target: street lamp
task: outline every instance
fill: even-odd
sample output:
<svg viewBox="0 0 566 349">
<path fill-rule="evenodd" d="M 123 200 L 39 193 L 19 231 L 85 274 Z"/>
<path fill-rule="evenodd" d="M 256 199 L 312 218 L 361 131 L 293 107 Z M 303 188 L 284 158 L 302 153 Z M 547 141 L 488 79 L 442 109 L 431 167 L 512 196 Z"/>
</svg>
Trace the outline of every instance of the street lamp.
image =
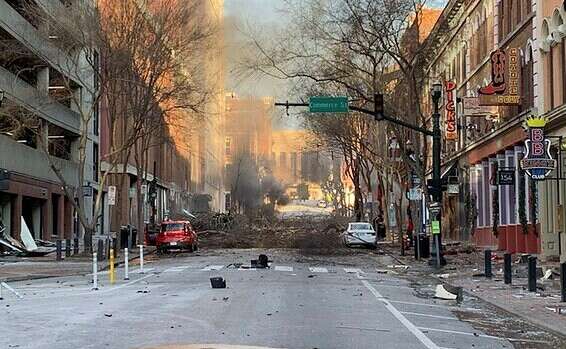
<svg viewBox="0 0 566 349">
<path fill-rule="evenodd" d="M 432 85 L 431 92 L 431 96 L 434 108 L 432 117 L 433 127 L 433 145 L 432 143 L 433 160 L 432 164 L 433 168 L 431 185 L 429 187 L 433 201 L 436 212 L 430 212 L 434 216 L 432 221 L 438 221 L 439 232 L 436 235 L 436 254 L 437 266 L 444 265 L 446 262 L 442 255 L 441 222 L 442 183 L 441 180 L 441 141 L 440 118 L 439 106 L 442 95 L 442 82 L 436 82 Z"/>
</svg>

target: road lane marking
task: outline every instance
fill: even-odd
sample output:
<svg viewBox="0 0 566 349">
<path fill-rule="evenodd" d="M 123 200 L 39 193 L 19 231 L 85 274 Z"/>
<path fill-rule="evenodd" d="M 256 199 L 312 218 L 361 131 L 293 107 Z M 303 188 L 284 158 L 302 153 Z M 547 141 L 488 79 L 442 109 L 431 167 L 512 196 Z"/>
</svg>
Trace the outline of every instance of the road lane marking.
<svg viewBox="0 0 566 349">
<path fill-rule="evenodd" d="M 470 336 L 486 338 L 500 340 L 506 340 L 506 338 L 499 337 L 488 335 L 478 333 L 474 333 L 458 331 L 442 329 L 438 329 L 423 327 L 418 327 L 420 330 L 436 332 L 440 332 L 447 333 L 463 335 Z"/>
<path fill-rule="evenodd" d="M 313 273 L 328 273 L 328 269 L 323 267 L 309 267 L 309 271 Z"/>
<path fill-rule="evenodd" d="M 394 303 L 404 304 L 409 305 L 415 305 L 422 306 L 435 307 L 447 309 L 445 308 L 451 308 L 448 306 L 435 304 L 421 303 L 415 302 L 399 301 L 393 300 L 389 300 L 389 302 Z"/>
<path fill-rule="evenodd" d="M 291 272 L 293 271 L 293 267 L 283 266 L 275 266 L 275 271 Z"/>
<path fill-rule="evenodd" d="M 130 274 L 141 274 L 142 269 L 137 269 L 135 270 L 130 272 Z M 144 268 L 143 271 L 143 273 L 147 273 L 152 271 L 155 269 L 153 268 Z"/>
<path fill-rule="evenodd" d="M 431 340 L 418 328 L 413 324 L 402 314 L 386 299 L 366 280 L 360 280 L 363 284 L 375 297 L 385 305 L 386 309 L 390 311 L 392 315 L 396 318 L 428 349 L 439 349 L 439 347 Z"/>
<path fill-rule="evenodd" d="M 344 271 L 347 273 L 352 273 L 357 274 L 364 273 L 364 272 L 357 268 L 344 268 Z"/>
<path fill-rule="evenodd" d="M 409 315 L 419 316 L 435 318 L 439 319 L 443 319 L 459 321 L 459 319 L 455 317 L 444 316 L 428 314 L 419 313 L 411 312 L 407 312 L 401 311 L 402 314 Z"/>
<path fill-rule="evenodd" d="M 176 266 L 178 267 L 174 267 L 164 270 L 164 272 L 180 272 L 185 270 L 189 268 L 191 266 Z"/>
<path fill-rule="evenodd" d="M 220 270 L 225 266 L 223 265 L 210 265 L 203 268 L 200 270 L 205 271 L 213 271 Z"/>
</svg>

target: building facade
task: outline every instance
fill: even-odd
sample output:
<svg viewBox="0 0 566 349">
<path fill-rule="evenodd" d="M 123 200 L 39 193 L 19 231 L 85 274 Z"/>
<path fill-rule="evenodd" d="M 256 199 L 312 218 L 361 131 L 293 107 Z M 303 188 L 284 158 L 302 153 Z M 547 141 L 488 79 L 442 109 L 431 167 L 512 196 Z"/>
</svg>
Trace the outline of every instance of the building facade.
<svg viewBox="0 0 566 349">
<path fill-rule="evenodd" d="M 98 163 L 98 115 L 95 114 L 88 125 L 83 125 L 81 114 L 86 112 L 93 107 L 87 91 L 93 91 L 94 82 L 92 71 L 93 67 L 80 57 L 70 55 L 70 48 L 46 27 L 44 19 L 55 13 L 63 14 L 66 10 L 62 2 L 0 0 L 0 40 L 3 46 L 0 50 L 0 91 L 4 98 L 0 110 L 0 219 L 12 237 L 20 241 L 22 231 L 27 227 L 33 238 L 47 240 L 80 237 L 80 230 L 74 216 L 72 204 L 66 196 L 61 187 L 62 182 L 51 168 L 47 156 L 51 158 L 72 192 L 89 186 L 84 209 L 89 213 L 92 209 L 92 199 L 99 192 L 97 175 Z M 88 132 L 84 181 L 79 184 L 79 138 L 83 132 Z M 100 217 L 99 227 L 104 226 L 104 218 Z"/>
<path fill-rule="evenodd" d="M 537 16 L 544 1 L 528 0 L 451 0 L 447 5 L 426 42 L 430 50 L 426 71 L 430 84 L 439 80 L 444 87 L 441 109 L 443 134 L 443 176 L 447 182 L 460 183 L 459 190 L 444 194 L 443 235 L 449 239 L 474 241 L 478 246 L 493 247 L 511 252 L 538 253 L 541 246 L 540 222 L 537 218 L 536 210 L 531 209 L 538 201 L 537 182 L 528 178 L 518 164 L 525 154 L 524 142 L 526 135 L 523 125 L 526 116 L 538 113 L 544 99 L 540 73 L 541 54 L 537 40 Z M 497 69 L 492 52 L 499 52 L 506 57 L 505 87 L 494 84 Z M 489 94 L 520 96 L 512 103 L 494 103 L 499 105 L 477 106 Z M 497 177 L 501 169 L 513 171 L 514 183 L 498 184 Z M 424 91 L 423 100 L 431 111 L 429 91 Z"/>
</svg>

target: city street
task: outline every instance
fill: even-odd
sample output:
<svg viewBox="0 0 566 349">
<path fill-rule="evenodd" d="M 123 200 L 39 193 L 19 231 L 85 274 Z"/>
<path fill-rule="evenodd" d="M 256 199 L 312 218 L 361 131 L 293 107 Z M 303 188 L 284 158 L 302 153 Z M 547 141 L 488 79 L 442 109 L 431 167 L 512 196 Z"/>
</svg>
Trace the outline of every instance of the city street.
<svg viewBox="0 0 566 349">
<path fill-rule="evenodd" d="M 0 348 L 150 348 L 173 344 L 217 344 L 248 345 L 275 348 L 509 348 L 513 345 L 507 340 L 479 332 L 469 324 L 458 319 L 452 310 L 475 312 L 480 310 L 447 301 L 436 300 L 414 291 L 412 283 L 390 272 L 385 274 L 383 269 L 392 259 L 361 251 L 350 256 L 334 257 L 304 257 L 295 252 L 267 251 L 273 263 L 270 269 L 254 270 L 238 267 L 238 263 L 249 264 L 249 260 L 257 257 L 258 250 L 234 250 L 194 254 L 172 255 L 158 259 L 154 255 L 146 262 L 144 274 L 140 274 L 137 266 L 133 266 L 130 281 L 123 281 L 123 269 L 117 269 L 117 283 L 109 285 L 107 272 L 100 275 L 99 291 L 91 291 L 90 276 L 47 279 L 10 284 L 24 299 L 18 299 L 4 290 L 4 299 L 0 304 L 3 318 L 10 320 L 0 323 Z M 223 276 L 227 282 L 227 289 L 212 289 L 209 280 L 210 276 Z"/>
</svg>

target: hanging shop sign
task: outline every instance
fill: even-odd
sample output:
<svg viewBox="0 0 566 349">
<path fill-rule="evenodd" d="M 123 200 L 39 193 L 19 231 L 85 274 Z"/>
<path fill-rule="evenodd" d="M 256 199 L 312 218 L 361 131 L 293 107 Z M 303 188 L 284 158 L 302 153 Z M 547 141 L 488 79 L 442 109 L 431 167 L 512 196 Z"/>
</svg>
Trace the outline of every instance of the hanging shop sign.
<svg viewBox="0 0 566 349">
<path fill-rule="evenodd" d="M 519 93 L 520 65 L 519 50 L 516 48 L 511 48 L 506 50 L 500 49 L 495 50 L 491 55 L 491 77 L 492 81 L 489 85 L 482 87 L 478 90 L 480 106 L 494 106 L 517 105 L 521 105 L 521 97 Z"/>
<path fill-rule="evenodd" d="M 497 183 L 498 185 L 513 186 L 515 185 L 515 170 L 513 169 L 500 169 L 498 170 Z"/>
<path fill-rule="evenodd" d="M 452 81 L 446 81 L 445 84 L 446 106 L 445 105 L 446 113 L 445 112 L 446 129 L 445 136 L 446 140 L 457 140 L 456 110 L 455 105 L 454 91 L 456 88 L 456 83 Z"/>
<path fill-rule="evenodd" d="M 556 167 L 556 160 L 551 157 L 550 150 L 551 141 L 544 136 L 544 129 L 547 121 L 545 118 L 535 117 L 529 117 L 526 121 L 527 130 L 528 134 L 528 138 L 525 142 L 525 156 L 521 161 L 521 167 L 533 180 L 542 180 L 552 172 Z"/>
<path fill-rule="evenodd" d="M 480 97 L 463 97 L 463 104 L 464 116 L 469 117 L 479 117 L 494 116 L 498 116 L 498 110 L 497 106 L 480 106 Z"/>
</svg>

